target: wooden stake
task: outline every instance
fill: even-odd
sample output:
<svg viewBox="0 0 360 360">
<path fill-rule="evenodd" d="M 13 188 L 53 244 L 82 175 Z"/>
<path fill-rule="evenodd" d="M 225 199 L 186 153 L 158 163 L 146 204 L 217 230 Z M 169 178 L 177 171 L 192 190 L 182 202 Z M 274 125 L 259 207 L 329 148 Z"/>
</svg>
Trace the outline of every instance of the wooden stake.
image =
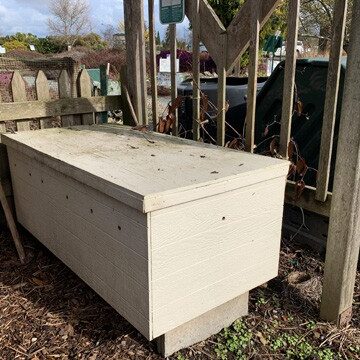
<svg viewBox="0 0 360 360">
<path fill-rule="evenodd" d="M 193 47 L 192 51 L 193 65 L 193 140 L 198 141 L 200 137 L 200 89 L 201 85 L 200 74 L 200 49 L 199 51 L 200 43 L 200 26 L 201 28 L 199 9 L 199 4 L 200 0 L 193 0 L 190 5 L 194 7 L 193 12 L 194 16 L 192 24 L 193 38 Z"/>
<path fill-rule="evenodd" d="M 156 127 L 158 120 L 158 106 L 157 101 L 158 103 L 157 82 L 157 74 L 156 51 L 156 47 L 155 24 L 154 0 L 149 0 L 148 6 L 149 8 L 149 34 L 150 56 L 150 75 L 151 83 L 152 105 L 152 114 L 153 130 L 156 131 Z"/>
<path fill-rule="evenodd" d="M 176 24 L 170 24 L 170 41 L 171 63 L 171 100 L 172 104 L 174 104 L 176 100 L 177 96 L 177 65 L 176 67 L 177 61 L 177 51 L 176 28 Z M 178 112 L 177 108 L 174 112 L 175 117 L 173 127 L 172 133 L 174 136 L 178 136 Z"/>
<path fill-rule="evenodd" d="M 332 155 L 335 125 L 337 109 L 340 78 L 341 63 L 343 48 L 343 40 L 345 32 L 347 8 L 348 0 L 336 0 L 334 11 L 334 18 L 332 34 L 332 41 L 329 61 L 328 72 L 326 96 L 325 102 L 321 141 L 317 182 L 316 191 L 316 199 L 325 203 L 328 193 L 328 189 L 330 174 L 330 167 Z"/>
<path fill-rule="evenodd" d="M 260 7 L 258 0 L 250 0 L 252 3 L 251 12 L 252 16 L 251 23 L 251 35 L 249 51 L 250 55 L 250 62 L 249 67 L 247 107 L 246 126 L 246 151 L 253 153 L 254 149 L 255 141 L 255 126 L 256 108 L 257 86 L 258 59 L 259 47 L 259 36 L 260 28 L 259 13 Z"/>
<path fill-rule="evenodd" d="M 288 30 L 286 46 L 287 48 L 286 53 L 284 86 L 281 124 L 280 141 L 280 149 L 279 151 L 281 156 L 286 159 L 288 158 L 288 146 L 291 136 L 291 129 L 293 112 L 294 98 L 294 92 L 296 68 L 297 52 L 297 45 L 299 22 L 300 4 L 300 0 L 290 0 L 289 3 Z"/>
<path fill-rule="evenodd" d="M 13 215 L 7 200 L 6 197 L 4 189 L 1 180 L 0 182 L 0 201 L 3 208 L 7 223 L 11 233 L 17 252 L 21 263 L 24 264 L 26 256 L 25 253 L 16 225 Z"/>
</svg>

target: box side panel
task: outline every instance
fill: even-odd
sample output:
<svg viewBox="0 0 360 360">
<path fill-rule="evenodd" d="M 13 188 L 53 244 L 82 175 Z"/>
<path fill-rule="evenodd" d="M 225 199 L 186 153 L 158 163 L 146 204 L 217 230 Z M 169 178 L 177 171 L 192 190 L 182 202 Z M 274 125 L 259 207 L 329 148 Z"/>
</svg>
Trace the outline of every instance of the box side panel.
<svg viewBox="0 0 360 360">
<path fill-rule="evenodd" d="M 150 337 L 149 306 L 149 294 L 147 228 L 146 215 L 132 209 L 91 188 L 85 186 L 10 149 L 9 156 L 18 221 L 35 236 L 134 326 L 147 337 Z"/>
<path fill-rule="evenodd" d="M 153 303 L 153 336 L 159 336 L 188 321 L 262 284 L 277 275 L 282 222 L 285 178 L 274 178 L 275 174 L 271 180 L 204 199 L 151 213 L 152 263 L 152 277 L 151 288 Z"/>
</svg>

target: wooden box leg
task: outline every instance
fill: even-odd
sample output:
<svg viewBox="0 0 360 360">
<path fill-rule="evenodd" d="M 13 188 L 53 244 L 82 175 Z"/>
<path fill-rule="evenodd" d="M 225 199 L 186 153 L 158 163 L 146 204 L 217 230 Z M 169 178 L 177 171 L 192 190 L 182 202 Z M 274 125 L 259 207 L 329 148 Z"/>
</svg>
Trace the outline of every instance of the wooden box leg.
<svg viewBox="0 0 360 360">
<path fill-rule="evenodd" d="M 222 329 L 231 325 L 237 319 L 248 314 L 248 302 L 249 292 L 242 295 L 184 324 L 165 334 L 154 340 L 156 343 L 158 351 L 162 356 L 167 357 L 179 350 L 190 346 L 196 343 L 206 339 L 222 330 Z"/>
</svg>

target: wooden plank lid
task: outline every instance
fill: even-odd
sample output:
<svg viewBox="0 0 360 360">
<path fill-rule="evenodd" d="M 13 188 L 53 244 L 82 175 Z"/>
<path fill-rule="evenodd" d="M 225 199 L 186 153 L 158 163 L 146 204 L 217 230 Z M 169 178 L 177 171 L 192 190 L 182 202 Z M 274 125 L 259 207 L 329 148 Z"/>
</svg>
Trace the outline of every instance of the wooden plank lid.
<svg viewBox="0 0 360 360">
<path fill-rule="evenodd" d="M 108 125 L 96 125 L 51 129 L 2 135 L 2 143 L 42 163 L 145 213 L 225 192 L 278 177 L 286 178 L 288 167 L 287 161 L 246 153 L 150 132 L 140 132 L 127 127 Z"/>
</svg>

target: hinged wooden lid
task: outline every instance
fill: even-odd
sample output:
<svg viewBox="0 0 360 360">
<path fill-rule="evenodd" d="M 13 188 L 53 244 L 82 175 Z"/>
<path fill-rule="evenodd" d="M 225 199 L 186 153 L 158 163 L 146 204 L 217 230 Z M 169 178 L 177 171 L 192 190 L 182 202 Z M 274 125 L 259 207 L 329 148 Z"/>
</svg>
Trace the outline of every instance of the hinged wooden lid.
<svg viewBox="0 0 360 360">
<path fill-rule="evenodd" d="M 278 177 L 286 178 L 288 162 L 268 157 L 255 155 L 149 132 L 141 132 L 125 127 L 110 125 L 95 125 L 69 128 L 55 128 L 36 131 L 1 135 L 3 143 L 40 162 L 145 213 L 225 192 Z"/>
</svg>

